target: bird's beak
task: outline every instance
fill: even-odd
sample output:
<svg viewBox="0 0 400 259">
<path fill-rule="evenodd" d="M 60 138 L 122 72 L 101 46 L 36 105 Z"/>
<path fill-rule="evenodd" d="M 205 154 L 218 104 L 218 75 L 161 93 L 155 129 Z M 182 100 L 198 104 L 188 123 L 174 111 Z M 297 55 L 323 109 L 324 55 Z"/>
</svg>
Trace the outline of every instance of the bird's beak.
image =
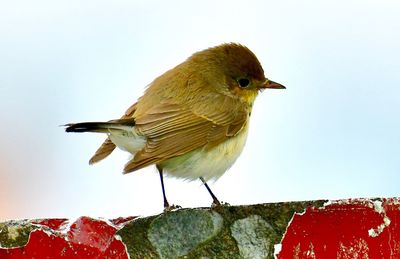
<svg viewBox="0 0 400 259">
<path fill-rule="evenodd" d="M 264 83 L 262 88 L 279 89 L 286 89 L 286 87 L 276 82 L 270 80 L 266 80 L 267 81 Z"/>
</svg>

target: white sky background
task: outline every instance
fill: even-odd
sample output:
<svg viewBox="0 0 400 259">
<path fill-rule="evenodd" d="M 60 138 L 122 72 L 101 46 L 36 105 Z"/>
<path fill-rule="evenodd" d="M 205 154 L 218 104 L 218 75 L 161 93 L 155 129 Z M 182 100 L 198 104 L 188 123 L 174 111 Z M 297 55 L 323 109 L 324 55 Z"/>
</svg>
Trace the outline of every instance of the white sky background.
<svg viewBox="0 0 400 259">
<path fill-rule="evenodd" d="M 219 199 L 234 205 L 296 200 L 399 196 L 400 158 L 400 4 L 396 1 L 199 1 L 195 4 L 188 1 L 8 1 L 0 4 L 0 108 L 1 115 L 0 176 L 0 219 L 51 217 L 72 217 L 84 215 L 110 217 L 156 214 L 162 211 L 162 199 L 159 179 L 154 166 L 126 175 L 121 172 L 130 155 L 118 150 L 107 159 L 93 166 L 88 166 L 88 160 L 105 137 L 95 134 L 66 134 L 60 125 L 71 122 L 108 120 L 118 118 L 143 93 L 144 87 L 157 76 L 181 62 L 196 51 L 226 42 L 238 42 L 246 45 L 258 56 L 268 77 L 287 86 L 286 90 L 265 91 L 258 97 L 252 115 L 248 140 L 242 155 L 231 169 L 211 187 Z M 205 188 L 198 182 L 187 182 L 170 178 L 165 180 L 169 202 L 186 207 L 208 206 L 212 202 Z"/>
</svg>

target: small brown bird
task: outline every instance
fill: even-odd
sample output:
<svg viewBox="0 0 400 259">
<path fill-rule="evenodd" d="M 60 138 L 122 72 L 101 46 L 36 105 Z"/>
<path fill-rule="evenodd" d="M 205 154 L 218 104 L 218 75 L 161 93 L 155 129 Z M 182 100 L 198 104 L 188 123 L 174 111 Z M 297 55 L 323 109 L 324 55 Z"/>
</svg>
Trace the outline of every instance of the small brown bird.
<svg viewBox="0 0 400 259">
<path fill-rule="evenodd" d="M 190 180 L 199 179 L 203 182 L 213 199 L 213 205 L 221 204 L 206 183 L 210 179 L 218 179 L 236 160 L 244 147 L 247 136 L 251 111 L 255 99 L 259 92 L 267 88 L 284 89 L 284 86 L 266 78 L 262 66 L 254 54 L 245 46 L 234 43 L 229 43 L 206 49 L 202 51 L 195 53 L 185 61 L 158 77 L 150 84 L 142 97 L 125 112 L 121 119 L 113 120 L 106 122 L 88 122 L 72 124 L 67 124 L 66 132 L 95 132 L 106 133 L 108 137 L 90 160 L 90 164 L 96 163 L 109 155 L 117 146 L 133 155 L 132 159 L 125 165 L 124 173 L 132 172 L 150 165 L 155 164 L 159 172 L 162 188 L 165 209 L 171 209 L 166 197 L 163 180 L 163 173 Z"/>
</svg>

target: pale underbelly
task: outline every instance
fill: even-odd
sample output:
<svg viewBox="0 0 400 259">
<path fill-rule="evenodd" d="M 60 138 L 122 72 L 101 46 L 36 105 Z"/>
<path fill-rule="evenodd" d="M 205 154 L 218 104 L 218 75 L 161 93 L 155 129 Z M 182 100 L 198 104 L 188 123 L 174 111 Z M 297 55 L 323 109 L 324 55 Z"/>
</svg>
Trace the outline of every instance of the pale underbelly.
<svg viewBox="0 0 400 259">
<path fill-rule="evenodd" d="M 206 181 L 211 179 L 215 180 L 222 176 L 234 163 L 241 153 L 246 142 L 248 131 L 248 124 L 246 124 L 240 132 L 235 136 L 228 139 L 217 146 L 210 149 L 200 148 L 180 156 L 168 159 L 159 163 L 160 166 L 166 174 L 174 177 L 187 179 L 188 180 L 195 180 L 202 176 Z M 145 137 L 141 136 L 136 131 L 120 133 L 122 132 L 114 132 L 110 131 L 109 136 L 113 143 L 123 150 L 130 152 L 133 155 L 144 147 L 147 141 Z"/>
<path fill-rule="evenodd" d="M 197 149 L 181 156 L 172 158 L 162 162 L 159 164 L 164 170 L 168 174 L 172 176 L 189 180 L 195 180 L 202 176 L 206 180 L 214 179 L 215 180 L 222 176 L 234 163 L 241 153 L 246 142 L 248 130 L 248 125 L 246 125 L 237 135 L 226 140 L 226 141 L 211 149 L 206 150 L 203 148 Z"/>
</svg>

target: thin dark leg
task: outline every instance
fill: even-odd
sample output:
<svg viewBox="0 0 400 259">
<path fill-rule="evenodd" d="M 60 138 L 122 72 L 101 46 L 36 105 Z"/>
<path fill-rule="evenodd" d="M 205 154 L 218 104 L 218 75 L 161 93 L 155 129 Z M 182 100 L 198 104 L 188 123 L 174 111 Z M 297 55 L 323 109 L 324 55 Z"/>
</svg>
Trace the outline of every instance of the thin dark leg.
<svg viewBox="0 0 400 259">
<path fill-rule="evenodd" d="M 200 179 L 203 183 L 207 189 L 209 193 L 213 199 L 213 205 L 216 206 L 220 206 L 221 204 L 217 198 L 213 193 L 210 188 L 207 184 L 203 177 L 200 177 Z"/>
<path fill-rule="evenodd" d="M 164 203 L 164 209 L 168 209 L 170 206 L 167 200 L 165 192 L 163 177 L 163 171 L 158 165 L 156 166 L 160 176 L 162 190 Z"/>
</svg>

